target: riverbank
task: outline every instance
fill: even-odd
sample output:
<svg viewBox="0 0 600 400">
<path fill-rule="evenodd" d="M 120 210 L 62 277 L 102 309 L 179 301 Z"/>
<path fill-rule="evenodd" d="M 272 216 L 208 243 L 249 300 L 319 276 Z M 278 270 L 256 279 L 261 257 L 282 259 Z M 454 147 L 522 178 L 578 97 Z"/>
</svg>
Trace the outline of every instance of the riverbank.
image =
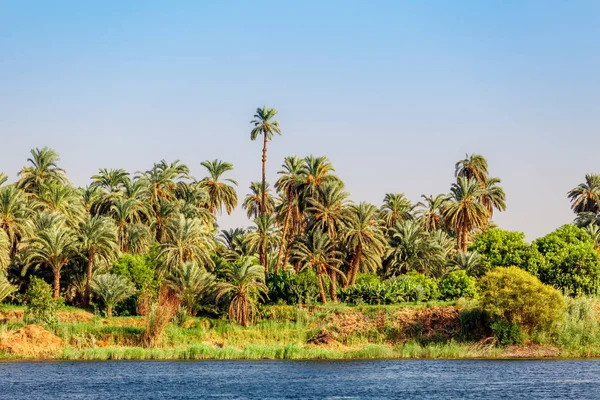
<svg viewBox="0 0 600 400">
<path fill-rule="evenodd" d="M 200 360 L 204 359 L 235 360 L 285 359 L 298 360 L 390 359 L 575 358 L 600 356 L 600 346 L 560 346 L 529 341 L 519 346 L 498 347 L 486 332 L 479 332 L 477 315 L 472 315 L 453 304 L 440 302 L 391 306 L 375 306 L 353 307 L 338 305 L 304 308 L 285 306 L 272 306 L 263 308 L 261 321 L 247 329 L 222 319 L 190 318 L 168 325 L 158 344 L 152 347 L 143 347 L 141 339 L 145 324 L 145 317 L 123 317 L 103 318 L 79 309 L 70 308 L 59 311 L 59 324 L 53 327 L 28 327 L 23 320 L 23 310 L 17 307 L 0 309 L 0 360 L 31 360 L 44 359 L 67 360 Z"/>
</svg>

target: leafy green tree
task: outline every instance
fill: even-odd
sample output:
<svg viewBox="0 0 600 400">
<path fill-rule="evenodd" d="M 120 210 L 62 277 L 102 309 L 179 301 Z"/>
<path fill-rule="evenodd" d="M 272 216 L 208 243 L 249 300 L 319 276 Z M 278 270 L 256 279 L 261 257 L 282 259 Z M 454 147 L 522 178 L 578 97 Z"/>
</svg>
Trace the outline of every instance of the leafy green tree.
<svg viewBox="0 0 600 400">
<path fill-rule="evenodd" d="M 542 282 L 553 286 L 566 292 L 578 295 L 585 294 L 596 294 L 600 286 L 600 255 L 595 249 L 593 240 L 585 230 L 574 225 L 565 225 L 557 230 L 533 242 L 533 245 L 543 258 L 537 270 L 533 270 Z"/>
<path fill-rule="evenodd" d="M 107 217 L 98 216 L 90 217 L 88 217 L 80 226 L 78 239 L 80 246 L 80 251 L 84 254 L 87 259 L 87 266 L 85 292 L 83 302 L 85 307 L 89 306 L 92 276 L 96 262 L 101 261 L 110 266 L 113 260 L 117 259 L 119 252 L 118 241 L 116 227 L 111 219 Z"/>
<path fill-rule="evenodd" d="M 43 280 L 36 277 L 32 277 L 25 295 L 27 305 L 24 317 L 25 321 L 32 323 L 55 325 L 58 321 L 57 316 L 57 312 L 64 303 L 64 299 L 53 296 L 53 291 L 50 285 Z"/>
<path fill-rule="evenodd" d="M 469 247 L 470 252 L 477 252 L 481 257 L 481 269 L 473 275 L 479 276 L 496 267 L 503 267 L 516 266 L 534 272 L 540 257 L 536 252 L 525 240 L 525 235 L 520 232 L 516 232 L 508 231 L 497 228 L 492 228 L 475 237 L 474 241 Z M 476 270 L 468 270 L 472 273 Z"/>
<path fill-rule="evenodd" d="M 571 207 L 575 213 L 591 212 L 595 214 L 600 211 L 600 174 L 586 174 L 585 178 L 585 182 L 580 184 L 568 192 L 568 197 L 572 204 Z"/>
<path fill-rule="evenodd" d="M 264 267 L 257 264 L 257 260 L 253 257 L 248 257 L 237 261 L 226 273 L 227 278 L 225 282 L 219 282 L 217 285 L 218 290 L 216 296 L 217 303 L 222 298 L 226 296 L 229 304 L 228 309 L 228 314 L 230 319 L 246 327 L 253 323 L 255 315 L 257 314 L 257 300 L 263 300 L 268 291 L 265 281 Z"/>
<path fill-rule="evenodd" d="M 231 214 L 234 208 L 237 207 L 238 199 L 235 187 L 237 183 L 234 179 L 228 179 L 220 180 L 221 176 L 228 171 L 233 170 L 233 164 L 219 160 L 205 161 L 200 164 L 207 169 L 209 174 L 199 182 L 199 186 L 207 192 L 209 196 L 208 207 L 209 211 L 215 215 L 217 212 L 222 213 L 223 208 L 226 210 L 227 214 Z"/>
<path fill-rule="evenodd" d="M 475 179 L 470 179 L 463 176 L 459 176 L 457 182 L 451 186 L 451 192 L 445 205 L 442 211 L 444 218 L 449 226 L 456 232 L 458 247 L 461 251 L 466 252 L 468 243 L 468 235 L 474 229 L 486 226 L 489 215 L 488 211 L 481 201 L 481 197 L 485 192 L 480 185 Z"/>
<path fill-rule="evenodd" d="M 440 295 L 443 300 L 453 300 L 462 297 L 471 298 L 476 296 L 476 279 L 467 275 L 466 271 L 462 270 L 458 270 L 451 272 L 440 279 L 439 284 Z"/>
<path fill-rule="evenodd" d="M 113 307 L 122 302 L 136 293 L 135 285 L 125 278 L 115 274 L 102 274 L 94 276 L 91 287 L 95 294 L 99 296 L 103 301 L 106 307 L 106 315 L 108 318 L 112 317 Z"/>
<path fill-rule="evenodd" d="M 267 194 L 266 179 L 267 143 L 271 140 L 276 133 L 280 135 L 282 134 L 280 128 L 279 122 L 272 120 L 279 111 L 275 108 L 268 108 L 264 105 L 263 108 L 257 108 L 254 118 L 251 122 L 254 126 L 250 134 L 251 140 L 255 141 L 261 134 L 263 138 L 262 167 L 262 200 L 261 204 L 262 208 L 260 211 L 263 215 L 266 211 L 267 200 L 266 197 Z"/>
</svg>

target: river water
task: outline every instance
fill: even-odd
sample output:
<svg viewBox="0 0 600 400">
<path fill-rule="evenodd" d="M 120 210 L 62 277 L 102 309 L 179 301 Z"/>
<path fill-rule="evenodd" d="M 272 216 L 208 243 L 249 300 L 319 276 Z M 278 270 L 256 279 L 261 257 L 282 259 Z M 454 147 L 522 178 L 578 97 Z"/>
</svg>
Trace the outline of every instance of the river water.
<svg viewBox="0 0 600 400">
<path fill-rule="evenodd" d="M 524 361 L 496 360 L 421 360 L 387 361 L 196 361 L 182 362 L 160 361 L 80 362 L 32 362 L 0 363 L 0 399 L 165 399 L 383 399 L 387 398 L 410 399 L 434 398 L 441 399 L 600 399 L 600 361 L 592 360 Z"/>
</svg>

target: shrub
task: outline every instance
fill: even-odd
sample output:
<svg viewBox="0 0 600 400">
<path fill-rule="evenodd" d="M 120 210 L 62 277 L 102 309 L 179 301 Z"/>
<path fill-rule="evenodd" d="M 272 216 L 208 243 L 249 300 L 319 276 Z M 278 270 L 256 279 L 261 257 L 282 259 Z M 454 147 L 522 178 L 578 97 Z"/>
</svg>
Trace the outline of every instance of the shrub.
<svg viewBox="0 0 600 400">
<path fill-rule="evenodd" d="M 58 323 L 57 314 L 58 309 L 64 304 L 64 300 L 61 298 L 54 299 L 52 287 L 43 280 L 35 277 L 33 277 L 26 292 L 26 296 L 27 306 L 24 318 L 28 323 L 32 323 L 50 325 L 54 325 Z"/>
<path fill-rule="evenodd" d="M 458 270 L 449 273 L 442 278 L 439 283 L 440 298 L 444 300 L 453 300 L 461 297 L 472 298 L 476 296 L 476 279 L 467 275 L 466 271 L 462 270 Z"/>
<path fill-rule="evenodd" d="M 102 299 L 106 307 L 106 316 L 110 318 L 112 315 L 112 311 L 114 306 L 132 296 L 136 293 L 136 287 L 128 280 L 125 277 L 113 274 L 101 274 L 93 277 L 91 287 L 94 293 Z"/>
<path fill-rule="evenodd" d="M 357 284 L 353 286 L 338 291 L 338 295 L 343 302 L 354 304 L 363 304 L 376 305 L 395 304 L 405 302 L 413 302 L 433 300 L 439 298 L 439 290 L 435 279 L 425 277 L 425 275 L 413 272 L 408 274 L 392 278 L 379 282 L 376 280 L 365 280 L 361 282 L 357 280 Z"/>
<path fill-rule="evenodd" d="M 290 305 L 301 304 L 313 304 L 317 302 L 319 294 L 317 279 L 316 273 L 312 270 L 307 270 L 298 274 L 288 271 L 282 271 L 279 273 L 270 273 L 267 277 L 266 283 L 268 288 L 270 303 L 276 304 L 281 303 Z"/>
<path fill-rule="evenodd" d="M 577 297 L 579 298 L 569 299 L 564 318 L 558 325 L 558 343 L 563 346 L 583 346 L 596 345 L 600 344 L 600 324 L 596 310 L 597 300 L 590 297 Z"/>
<path fill-rule="evenodd" d="M 494 321 L 503 320 L 511 324 L 517 324 L 528 333 L 535 327 L 544 330 L 549 328 L 553 323 L 561 318 L 565 305 L 565 299 L 559 291 L 547 285 L 542 284 L 538 279 L 522 269 L 515 267 L 498 267 L 487 273 L 480 281 L 481 293 L 481 307 L 488 312 Z M 506 330 L 505 326 L 500 326 L 496 328 Z"/>
<path fill-rule="evenodd" d="M 600 255 L 594 247 L 594 242 L 586 231 L 574 225 L 565 225 L 554 232 L 535 241 L 533 245 L 543 257 L 542 261 L 537 269 L 530 271 L 537 275 L 542 282 L 553 286 L 565 292 L 576 295 L 587 294 L 596 294 L 600 286 Z"/>
<path fill-rule="evenodd" d="M 120 258 L 115 261 L 112 266 L 111 273 L 125 277 L 134 284 L 138 291 L 138 293 L 120 304 L 116 309 L 119 315 L 134 315 L 132 314 L 146 315 L 151 302 L 155 300 L 158 287 L 158 283 L 155 278 L 156 265 L 154 260 L 155 258 L 153 254 L 140 255 L 138 254 L 123 254 Z"/>
<path fill-rule="evenodd" d="M 165 288 L 166 289 L 161 290 L 158 296 L 158 300 L 151 305 L 147 316 L 146 317 L 145 329 L 142 335 L 142 344 L 146 347 L 154 346 L 158 344 L 166 327 L 175 316 L 180 308 L 181 300 L 175 295 Z"/>
<path fill-rule="evenodd" d="M 491 324 L 491 328 L 500 345 L 504 346 L 523 343 L 525 336 L 517 322 L 511 322 L 501 319 L 495 321 Z"/>
</svg>

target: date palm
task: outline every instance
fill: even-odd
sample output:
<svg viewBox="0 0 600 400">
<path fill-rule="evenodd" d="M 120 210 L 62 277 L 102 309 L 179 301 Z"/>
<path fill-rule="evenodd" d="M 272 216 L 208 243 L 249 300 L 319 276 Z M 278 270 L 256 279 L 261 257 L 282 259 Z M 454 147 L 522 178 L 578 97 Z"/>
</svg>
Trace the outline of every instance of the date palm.
<svg viewBox="0 0 600 400">
<path fill-rule="evenodd" d="M 481 196 L 481 201 L 482 203 L 488 211 L 490 220 L 492 218 L 494 209 L 501 211 L 506 211 L 506 196 L 504 190 L 497 184 L 501 183 L 501 179 L 494 177 L 490 177 L 486 182 L 484 188 L 484 192 Z"/>
<path fill-rule="evenodd" d="M 480 185 L 484 186 L 488 178 L 488 167 L 487 160 L 483 156 L 476 154 L 470 154 L 472 155 L 465 154 L 465 159 L 458 161 L 455 165 L 455 177 L 464 177 L 468 179 L 475 179 Z"/>
<path fill-rule="evenodd" d="M 254 118 L 251 122 L 254 126 L 250 134 L 251 140 L 255 141 L 261 134 L 263 138 L 262 167 L 262 194 L 263 198 L 261 204 L 262 208 L 260 211 L 263 215 L 266 211 L 267 200 L 266 197 L 266 173 L 267 151 L 267 142 L 273 139 L 274 134 L 282 135 L 280 128 L 279 122 L 274 120 L 273 119 L 278 112 L 277 108 L 268 108 L 264 105 L 263 108 L 257 108 Z"/>
<path fill-rule="evenodd" d="M 298 183 L 298 190 L 301 196 L 301 201 L 300 201 L 302 208 L 309 207 L 308 201 L 310 198 L 319 199 L 322 191 L 326 185 L 335 183 L 342 184 L 341 180 L 334 174 L 335 170 L 331 162 L 325 157 L 313 157 L 312 155 L 305 158 L 303 170 Z"/>
<path fill-rule="evenodd" d="M 479 253 L 475 252 L 460 252 L 460 250 L 450 262 L 450 265 L 456 269 L 460 269 L 465 270 L 468 274 L 472 276 L 481 277 L 485 272 L 483 269 L 482 259 Z"/>
<path fill-rule="evenodd" d="M 17 288 L 9 283 L 5 276 L 0 274 L 0 303 L 7 297 L 17 290 Z"/>
<path fill-rule="evenodd" d="M 2 173 L 0 173 L 0 186 L 2 185 L 8 180 L 8 176 L 6 174 Z"/>
<path fill-rule="evenodd" d="M 28 193 L 38 193 L 40 185 L 45 182 L 55 182 L 67 185 L 68 181 L 64 169 L 57 166 L 60 159 L 58 153 L 47 147 L 41 149 L 37 148 L 31 150 L 31 157 L 27 160 L 31 165 L 23 168 L 19 173 L 20 178 L 17 186 Z"/>
<path fill-rule="evenodd" d="M 4 231 L 5 230 L 0 230 L 0 276 L 4 276 L 4 273 L 7 269 L 10 263 L 11 248 L 11 244 L 10 240 L 8 236 Z"/>
<path fill-rule="evenodd" d="M 117 274 L 107 274 L 96 275 L 93 279 L 91 287 L 95 294 L 102 298 L 106 307 L 106 316 L 111 319 L 114 306 L 122 302 L 136 293 L 135 285 L 126 278 Z"/>
<path fill-rule="evenodd" d="M 598 213 L 600 210 L 600 174 L 585 174 L 585 182 L 580 184 L 568 192 L 568 197 L 572 204 L 571 207 L 575 213 L 581 213 L 585 212 Z"/>
<path fill-rule="evenodd" d="M 201 163 L 207 170 L 209 174 L 199 182 L 199 187 L 203 188 L 209 194 L 208 207 L 209 211 L 215 215 L 222 212 L 223 207 L 229 216 L 238 203 L 238 199 L 235 187 L 237 183 L 234 179 L 228 179 L 220 180 L 221 176 L 227 172 L 233 170 L 233 164 L 219 160 L 212 161 L 205 161 Z"/>
<path fill-rule="evenodd" d="M 171 221 L 167 228 L 167 238 L 165 242 L 161 244 L 161 249 L 159 253 L 159 259 L 163 260 L 164 265 L 169 271 L 181 264 L 187 262 L 194 262 L 202 266 L 208 267 L 212 267 L 212 261 L 210 257 L 210 252 L 214 247 L 213 239 L 209 230 L 197 219 L 187 219 L 180 214 L 180 217 Z"/>
<path fill-rule="evenodd" d="M 84 254 L 87 259 L 87 267 L 85 288 L 83 302 L 85 307 L 89 306 L 91 284 L 94 267 L 97 261 L 101 261 L 108 265 L 119 256 L 119 250 L 117 232 L 116 226 L 110 218 L 101 216 L 88 216 L 86 220 L 80 225 L 79 236 L 80 251 Z"/>
<path fill-rule="evenodd" d="M 77 238 L 71 229 L 63 222 L 59 222 L 49 228 L 41 231 L 27 241 L 25 251 L 23 275 L 30 266 L 39 266 L 51 268 L 54 277 L 53 282 L 53 297 L 58 299 L 60 291 L 60 285 L 61 271 L 64 266 L 78 254 L 78 247 Z"/>
<path fill-rule="evenodd" d="M 591 237 L 594 244 L 595 249 L 599 252 L 600 252 L 600 226 L 596 224 L 590 224 L 583 228 Z"/>
<path fill-rule="evenodd" d="M 92 176 L 91 178 L 92 180 L 91 187 L 96 187 L 102 189 L 106 193 L 116 193 L 121 191 L 125 188 L 126 183 L 129 179 L 130 174 L 123 169 L 112 169 L 100 168 L 98 174 Z"/>
<path fill-rule="evenodd" d="M 207 297 L 213 291 L 215 284 L 215 279 L 213 275 L 207 272 L 197 264 L 192 262 L 186 262 L 174 268 L 167 278 L 167 284 L 177 295 L 181 300 L 187 309 L 189 315 L 194 315 L 197 310 L 198 300 L 203 297 Z"/>
<path fill-rule="evenodd" d="M 398 222 L 405 220 L 412 220 L 413 216 L 412 212 L 414 207 L 409 200 L 405 197 L 403 193 L 389 193 L 385 195 L 383 204 L 380 211 L 380 217 L 384 222 L 386 227 L 389 228 L 393 226 Z"/>
<path fill-rule="evenodd" d="M 259 253 L 260 263 L 265 266 L 265 272 L 269 274 L 267 253 L 279 243 L 279 235 L 275 227 L 276 221 L 274 215 L 264 214 L 256 218 L 254 221 L 256 228 L 247 234 L 245 238 L 245 243 L 251 251 Z"/>
<path fill-rule="evenodd" d="M 10 242 L 10 254 L 14 255 L 16 251 L 17 245 L 22 238 L 28 235 L 28 220 L 32 210 L 28 206 L 27 198 L 23 191 L 11 185 L 0 187 L 0 226 L 7 235 Z"/>
<path fill-rule="evenodd" d="M 460 251 L 467 252 L 468 236 L 472 230 L 486 226 L 489 216 L 489 212 L 483 204 L 481 198 L 485 191 L 475 179 L 470 179 L 462 176 L 458 178 L 456 183 L 452 185 L 450 194 L 447 201 L 442 210 L 442 214 L 447 224 L 456 232 L 457 238 L 457 244 Z"/>
<path fill-rule="evenodd" d="M 332 270 L 338 273 L 342 273 L 339 269 L 339 265 L 341 264 L 339 252 L 336 251 L 330 240 L 328 235 L 320 230 L 316 229 L 311 231 L 303 238 L 293 243 L 293 255 L 300 263 L 305 268 L 311 268 L 316 271 L 321 301 L 324 305 L 327 300 L 323 279 L 323 275 L 327 275 Z"/>
<path fill-rule="evenodd" d="M 344 239 L 347 246 L 354 254 L 351 263 L 350 267 L 347 272 L 345 286 L 354 285 L 363 257 L 372 262 L 368 264 L 381 264 L 381 258 L 384 253 L 386 245 L 386 241 L 383 229 L 378 219 L 378 210 L 376 206 L 362 202 L 357 205 L 351 205 L 349 213 L 349 219 Z"/>
<path fill-rule="evenodd" d="M 58 213 L 65 216 L 70 226 L 74 228 L 83 221 L 85 210 L 82 197 L 76 189 L 70 186 L 55 182 L 42 183 L 39 188 L 39 194 L 38 203 L 42 209 L 52 213 Z"/>
<path fill-rule="evenodd" d="M 431 196 L 422 195 L 424 202 L 417 203 L 418 212 L 417 213 L 426 231 L 431 232 L 442 228 L 443 222 L 441 212 L 447 200 L 447 195 L 440 194 L 435 197 Z"/>
<path fill-rule="evenodd" d="M 231 268 L 226 270 L 226 281 L 217 284 L 218 290 L 216 296 L 217 303 L 222 297 L 227 297 L 229 302 L 228 315 L 231 320 L 245 327 L 253 323 L 254 317 L 258 310 L 256 304 L 258 300 L 263 300 L 267 293 L 268 289 L 265 283 L 265 276 L 264 267 L 258 264 L 256 258 L 252 257 L 246 257 L 235 262 Z"/>
<path fill-rule="evenodd" d="M 127 239 L 128 227 L 132 224 L 141 223 L 142 217 L 147 215 L 147 211 L 143 205 L 139 200 L 131 198 L 127 199 L 122 197 L 117 197 L 110 209 L 112 218 L 113 218 L 117 227 L 117 232 L 120 250 L 124 253 L 127 249 Z"/>
<path fill-rule="evenodd" d="M 269 214 L 273 214 L 275 207 L 275 202 L 272 196 L 268 182 L 266 185 L 266 191 L 267 189 L 266 197 L 262 195 L 262 186 L 260 182 L 251 182 L 250 189 L 251 193 L 247 195 L 242 204 L 242 208 L 246 210 L 248 218 L 255 218 L 261 215 L 261 210 L 264 209 L 264 213 Z M 263 207 L 262 203 L 263 199 L 266 199 L 266 205 Z"/>
</svg>

